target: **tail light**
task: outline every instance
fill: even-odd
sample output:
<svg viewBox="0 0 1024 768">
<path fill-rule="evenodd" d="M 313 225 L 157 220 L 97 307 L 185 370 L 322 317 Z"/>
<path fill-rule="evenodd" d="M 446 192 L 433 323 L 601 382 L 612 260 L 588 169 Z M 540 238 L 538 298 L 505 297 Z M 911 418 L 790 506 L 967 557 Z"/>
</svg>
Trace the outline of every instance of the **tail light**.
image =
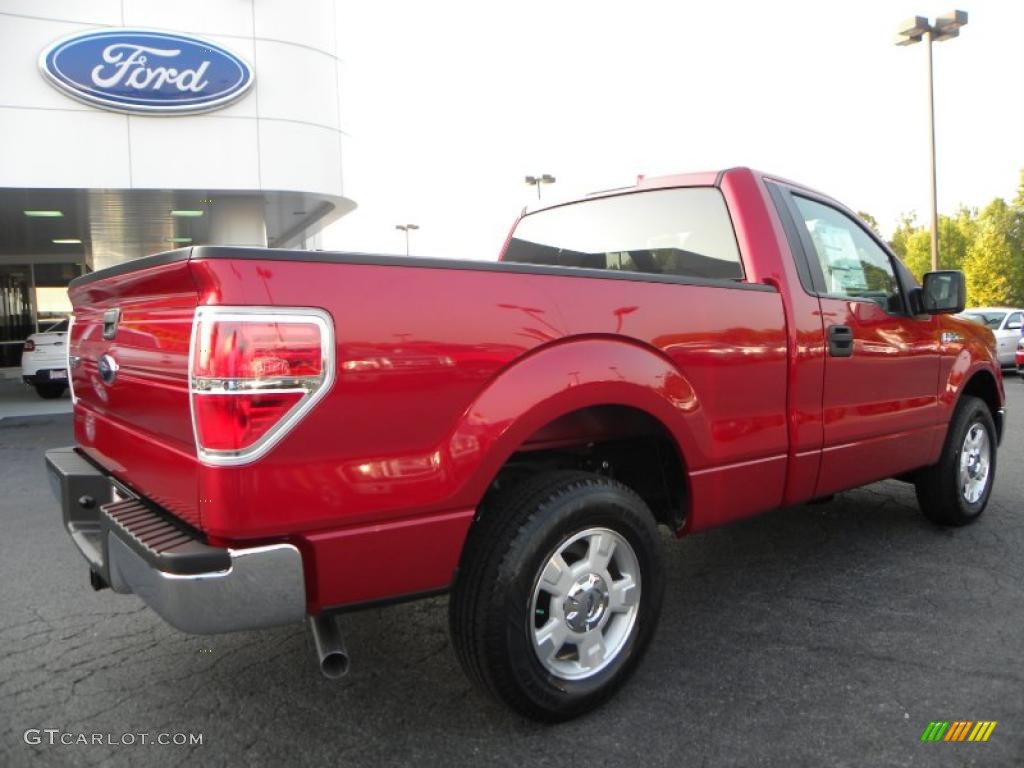
<svg viewBox="0 0 1024 768">
<path fill-rule="evenodd" d="M 242 464 L 258 459 L 280 441 L 326 393 L 334 379 L 333 323 L 322 310 L 230 307 L 200 307 L 195 314 L 190 351 L 190 400 L 197 451 L 203 463 L 222 465 Z"/>
<path fill-rule="evenodd" d="M 34 351 L 36 347 L 34 340 L 29 339 L 24 342 L 24 351 L 29 352 Z"/>
</svg>

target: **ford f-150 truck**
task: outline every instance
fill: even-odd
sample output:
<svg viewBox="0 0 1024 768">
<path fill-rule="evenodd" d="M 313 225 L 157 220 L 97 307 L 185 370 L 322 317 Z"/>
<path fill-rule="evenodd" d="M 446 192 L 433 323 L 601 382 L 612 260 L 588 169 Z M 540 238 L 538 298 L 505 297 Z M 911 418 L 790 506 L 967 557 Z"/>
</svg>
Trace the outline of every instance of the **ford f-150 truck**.
<svg viewBox="0 0 1024 768">
<path fill-rule="evenodd" d="M 544 721 L 570 718 L 601 703 L 627 678 L 652 638 L 664 592 L 660 524 L 680 536 L 891 477 L 914 483 L 923 513 L 935 523 L 960 526 L 979 517 L 990 495 L 1004 420 L 1004 390 L 990 330 L 950 316 L 964 309 L 964 277 L 959 272 L 929 272 L 920 285 L 880 239 L 842 205 L 805 187 L 744 168 L 655 179 L 521 215 L 496 263 L 204 246 L 163 253 L 75 279 L 68 362 L 76 445 L 46 454 L 66 529 L 87 561 L 93 587 L 138 595 L 170 624 L 189 633 L 216 633 L 308 621 L 324 674 L 340 676 L 349 664 L 337 619 L 345 610 L 447 592 L 453 646 L 469 677 L 517 710 Z"/>
</svg>

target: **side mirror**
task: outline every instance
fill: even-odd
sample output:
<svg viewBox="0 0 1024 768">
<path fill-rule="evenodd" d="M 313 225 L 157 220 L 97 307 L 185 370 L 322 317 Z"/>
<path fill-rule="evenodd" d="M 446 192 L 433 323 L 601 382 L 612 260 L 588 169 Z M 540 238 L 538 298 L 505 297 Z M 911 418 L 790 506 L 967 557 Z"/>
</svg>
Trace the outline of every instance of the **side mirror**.
<svg viewBox="0 0 1024 768">
<path fill-rule="evenodd" d="M 1011 322 L 1006 325 L 1006 330 L 1021 330 L 1022 326 L 1022 322 Z"/>
<path fill-rule="evenodd" d="M 966 291 L 964 274 L 957 270 L 942 270 L 924 274 L 923 285 L 920 296 L 921 307 L 924 313 L 931 314 L 957 314 L 964 310 L 966 303 Z"/>
</svg>

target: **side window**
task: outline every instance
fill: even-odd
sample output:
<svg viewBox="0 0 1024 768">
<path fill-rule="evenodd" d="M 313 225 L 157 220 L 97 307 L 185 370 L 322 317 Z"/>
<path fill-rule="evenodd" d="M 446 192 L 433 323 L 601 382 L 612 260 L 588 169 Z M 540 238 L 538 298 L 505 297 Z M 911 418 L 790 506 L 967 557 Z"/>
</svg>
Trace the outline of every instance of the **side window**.
<svg viewBox="0 0 1024 768">
<path fill-rule="evenodd" d="M 1006 322 L 1004 328 L 1008 330 L 1020 330 L 1022 325 L 1022 319 L 1024 319 L 1024 315 L 1020 312 L 1014 312 L 1016 313 L 1011 313 Z"/>
<path fill-rule="evenodd" d="M 876 302 L 888 312 L 900 312 L 903 308 L 898 282 L 889 255 L 871 239 L 856 222 L 836 209 L 798 195 L 793 195 L 794 201 L 813 244 L 813 248 L 824 279 L 825 290 L 828 295 Z"/>
</svg>

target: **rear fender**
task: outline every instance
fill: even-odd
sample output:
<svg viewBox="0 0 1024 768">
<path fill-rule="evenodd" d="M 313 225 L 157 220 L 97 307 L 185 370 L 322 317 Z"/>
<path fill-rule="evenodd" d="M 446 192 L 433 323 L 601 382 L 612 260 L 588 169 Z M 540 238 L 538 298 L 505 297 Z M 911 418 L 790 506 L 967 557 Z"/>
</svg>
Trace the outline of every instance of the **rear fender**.
<svg viewBox="0 0 1024 768">
<path fill-rule="evenodd" d="M 636 408 L 658 420 L 673 437 L 684 460 L 700 457 L 699 445 L 709 439 L 707 421 L 701 418 L 699 401 L 692 387 L 676 367 L 655 349 L 617 338 L 591 337 L 555 342 L 517 361 L 495 378 L 466 411 L 447 442 L 446 449 L 456 484 L 459 488 L 455 505 L 477 506 L 501 467 L 534 433 L 557 418 L 577 410 L 598 405 L 618 405 Z"/>
</svg>

